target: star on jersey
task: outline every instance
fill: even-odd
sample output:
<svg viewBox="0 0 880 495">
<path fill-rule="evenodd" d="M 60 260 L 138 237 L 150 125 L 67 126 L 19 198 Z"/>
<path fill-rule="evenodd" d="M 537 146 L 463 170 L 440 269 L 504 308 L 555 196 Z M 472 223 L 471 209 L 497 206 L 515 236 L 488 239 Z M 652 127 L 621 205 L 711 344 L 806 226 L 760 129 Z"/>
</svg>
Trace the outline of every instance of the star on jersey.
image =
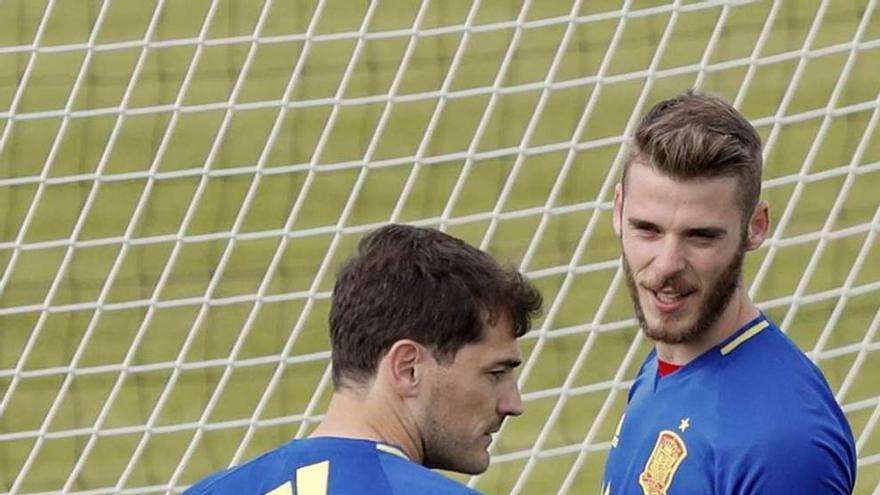
<svg viewBox="0 0 880 495">
<path fill-rule="evenodd" d="M 686 418 L 682 419 L 678 428 L 681 432 L 685 432 L 691 426 L 690 423 L 690 418 Z"/>
</svg>

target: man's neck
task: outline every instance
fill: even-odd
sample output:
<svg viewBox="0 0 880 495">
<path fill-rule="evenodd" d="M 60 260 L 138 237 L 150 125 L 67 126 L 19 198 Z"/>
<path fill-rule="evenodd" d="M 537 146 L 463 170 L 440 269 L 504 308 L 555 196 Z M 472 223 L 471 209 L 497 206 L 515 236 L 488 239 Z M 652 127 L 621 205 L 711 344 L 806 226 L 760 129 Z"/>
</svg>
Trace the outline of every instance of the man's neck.
<svg viewBox="0 0 880 495">
<path fill-rule="evenodd" d="M 423 447 L 416 434 L 416 430 L 402 405 L 376 396 L 382 392 L 374 390 L 366 391 L 351 389 L 340 389 L 333 394 L 323 421 L 309 437 L 336 437 L 372 440 L 396 446 L 402 449 L 410 460 L 421 463 L 423 458 Z"/>
<path fill-rule="evenodd" d="M 760 311 L 740 287 L 717 321 L 697 340 L 679 344 L 669 344 L 661 342 L 656 343 L 657 354 L 660 359 L 672 364 L 685 365 L 703 354 L 710 349 L 726 340 L 740 328 L 759 315 Z"/>
</svg>

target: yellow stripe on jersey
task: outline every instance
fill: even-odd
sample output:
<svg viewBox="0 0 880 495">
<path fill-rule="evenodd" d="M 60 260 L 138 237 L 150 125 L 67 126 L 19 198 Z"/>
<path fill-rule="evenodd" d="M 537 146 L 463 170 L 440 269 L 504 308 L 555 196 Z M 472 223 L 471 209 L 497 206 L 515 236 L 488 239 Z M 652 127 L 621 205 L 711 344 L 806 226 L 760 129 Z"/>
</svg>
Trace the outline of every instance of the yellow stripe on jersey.
<svg viewBox="0 0 880 495">
<path fill-rule="evenodd" d="M 730 353 L 746 341 L 756 335 L 769 326 L 768 321 L 763 320 L 745 331 L 732 341 L 723 347 L 720 351 L 722 355 L 726 355 Z"/>
<path fill-rule="evenodd" d="M 265 495 L 293 495 L 292 485 L 289 481 L 266 493 Z"/>
<path fill-rule="evenodd" d="M 296 474 L 296 495 L 327 495 L 327 490 L 329 474 L 329 461 L 324 461 L 319 463 L 306 466 L 297 469 Z"/>
<path fill-rule="evenodd" d="M 392 446 L 379 443 L 376 444 L 376 449 L 402 458 L 408 460 L 409 460 L 408 456 L 404 452 L 397 448 Z"/>
</svg>

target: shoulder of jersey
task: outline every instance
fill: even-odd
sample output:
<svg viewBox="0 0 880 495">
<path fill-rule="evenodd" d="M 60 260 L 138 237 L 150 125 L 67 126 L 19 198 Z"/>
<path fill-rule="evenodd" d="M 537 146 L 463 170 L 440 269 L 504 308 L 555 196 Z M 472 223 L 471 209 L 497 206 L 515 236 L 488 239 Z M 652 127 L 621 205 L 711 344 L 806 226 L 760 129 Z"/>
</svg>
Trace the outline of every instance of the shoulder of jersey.
<svg viewBox="0 0 880 495">
<path fill-rule="evenodd" d="M 386 475 L 397 493 L 413 493 L 413 487 L 418 487 L 417 492 L 422 495 L 481 495 L 480 493 L 454 480 L 411 461 L 399 454 L 381 448 L 380 457 L 386 469 Z"/>
</svg>

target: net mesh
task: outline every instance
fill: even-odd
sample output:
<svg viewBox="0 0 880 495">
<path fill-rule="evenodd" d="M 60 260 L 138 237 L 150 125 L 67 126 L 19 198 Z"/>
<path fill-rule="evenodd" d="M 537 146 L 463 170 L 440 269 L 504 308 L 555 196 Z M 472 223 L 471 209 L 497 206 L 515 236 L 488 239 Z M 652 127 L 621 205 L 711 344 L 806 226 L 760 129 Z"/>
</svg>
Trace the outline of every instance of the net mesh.
<svg viewBox="0 0 880 495">
<path fill-rule="evenodd" d="M 463 238 L 524 270 L 545 293 L 546 314 L 522 341 L 526 360 L 519 377 L 527 413 L 505 424 L 492 448 L 492 466 L 484 475 L 461 479 L 485 493 L 576 493 L 595 490 L 630 385 L 649 346 L 633 321 L 610 218 L 611 198 L 625 152 L 624 141 L 649 106 L 690 86 L 724 95 L 752 121 L 765 141 L 764 194 L 775 216 L 773 235 L 745 263 L 750 294 L 824 370 L 856 433 L 859 461 L 858 494 L 880 494 L 880 392 L 875 382 L 880 369 L 880 258 L 877 254 L 880 93 L 880 30 L 876 1 L 538 1 L 150 0 L 19 0 L 0 3 L 0 382 L 0 493 L 155 493 L 179 491 L 202 477 L 306 434 L 318 423 L 331 393 L 326 318 L 334 271 L 364 233 L 389 221 L 436 227 Z"/>
</svg>

